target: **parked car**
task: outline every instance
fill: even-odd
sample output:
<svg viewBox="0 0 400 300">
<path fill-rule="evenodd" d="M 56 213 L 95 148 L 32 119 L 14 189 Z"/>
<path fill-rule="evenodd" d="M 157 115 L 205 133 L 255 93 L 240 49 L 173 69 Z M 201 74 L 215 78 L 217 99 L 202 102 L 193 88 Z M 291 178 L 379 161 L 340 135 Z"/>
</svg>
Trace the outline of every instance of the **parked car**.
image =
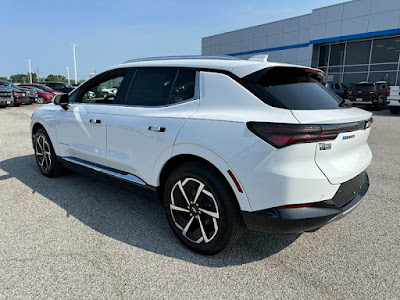
<svg viewBox="0 0 400 300">
<path fill-rule="evenodd" d="M 58 82 L 47 81 L 43 82 L 40 82 L 40 84 L 46 85 L 54 90 L 59 91 L 64 93 L 68 93 L 72 91 L 72 90 L 76 88 L 67 83 L 63 82 Z"/>
<path fill-rule="evenodd" d="M 354 85 L 348 92 L 348 99 L 352 102 L 353 106 L 369 106 L 369 107 L 373 106 L 376 110 L 380 110 L 385 107 L 386 107 L 387 103 L 387 96 L 390 85 L 389 83 L 384 81 L 374 83 L 362 82 Z"/>
<path fill-rule="evenodd" d="M 389 89 L 388 97 L 387 100 L 389 103 L 388 105 L 391 113 L 394 114 L 398 114 L 400 111 L 400 87 L 398 86 L 391 86 Z"/>
<path fill-rule="evenodd" d="M 3 86 L 0 85 L 0 107 L 5 107 L 9 105 L 13 105 L 14 99 L 13 101 L 12 90 L 13 89 Z"/>
<path fill-rule="evenodd" d="M 43 84 L 37 83 L 33 83 L 31 84 L 24 84 L 25 87 L 27 87 L 31 86 L 36 87 L 48 93 L 50 93 L 54 95 L 62 94 L 62 92 L 54 90 L 51 88 Z"/>
<path fill-rule="evenodd" d="M 336 94 L 342 98 L 345 99 L 349 98 L 348 97 L 348 92 L 347 94 L 348 89 L 349 88 L 345 85 L 341 83 L 337 83 L 329 82 L 325 84 L 326 87 L 331 90 Z"/>
<path fill-rule="evenodd" d="M 20 87 L 26 88 L 31 90 L 37 93 L 37 97 L 36 102 L 40 104 L 46 103 L 50 103 L 52 100 L 55 94 L 47 92 L 35 86 L 17 85 Z"/>
<path fill-rule="evenodd" d="M 12 94 L 14 102 L 9 105 L 18 106 L 22 104 L 32 104 L 28 91 L 24 90 L 25 89 L 20 88 L 13 83 L 6 81 L 1 80 L 0 82 L 0 86 L 3 86 L 8 88 L 11 89 Z"/>
<path fill-rule="evenodd" d="M 177 57 L 132 61 L 119 65 L 93 77 L 69 94 L 57 95 L 52 104 L 43 106 L 34 112 L 31 122 L 31 135 L 37 164 L 43 175 L 53 177 L 61 174 L 65 166 L 78 165 L 155 190 L 165 206 L 168 221 L 175 235 L 186 246 L 196 252 L 209 255 L 220 252 L 236 242 L 246 228 L 259 231 L 281 233 L 313 231 L 344 216 L 358 205 L 370 186 L 366 171 L 371 162 L 372 155 L 367 142 L 372 122 L 371 112 L 343 105 L 344 100 L 328 90 L 318 81 L 324 72 L 312 68 L 265 62 L 265 58 L 254 57 L 247 61 L 222 57 Z M 88 94 L 97 90 L 99 86 L 119 89 L 114 97 L 92 98 Z"/>
</svg>

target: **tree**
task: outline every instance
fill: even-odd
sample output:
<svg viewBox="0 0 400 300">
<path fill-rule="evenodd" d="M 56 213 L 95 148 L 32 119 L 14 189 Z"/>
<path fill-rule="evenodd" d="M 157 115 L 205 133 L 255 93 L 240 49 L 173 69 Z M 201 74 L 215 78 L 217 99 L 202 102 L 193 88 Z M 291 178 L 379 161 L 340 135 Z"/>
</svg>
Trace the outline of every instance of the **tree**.
<svg viewBox="0 0 400 300">
<path fill-rule="evenodd" d="M 8 78 L 6 77 L 0 76 L 0 80 L 3 80 L 8 81 Z"/>
<path fill-rule="evenodd" d="M 10 76 L 10 81 L 16 83 L 29 83 L 29 74 L 15 74 Z M 35 82 L 37 81 L 37 75 L 36 73 L 32 73 L 32 81 Z"/>
<path fill-rule="evenodd" d="M 50 76 L 49 74 L 45 80 L 46 81 L 58 81 L 67 82 L 67 78 L 66 77 L 62 75 L 58 75 L 50 74 Z"/>
</svg>

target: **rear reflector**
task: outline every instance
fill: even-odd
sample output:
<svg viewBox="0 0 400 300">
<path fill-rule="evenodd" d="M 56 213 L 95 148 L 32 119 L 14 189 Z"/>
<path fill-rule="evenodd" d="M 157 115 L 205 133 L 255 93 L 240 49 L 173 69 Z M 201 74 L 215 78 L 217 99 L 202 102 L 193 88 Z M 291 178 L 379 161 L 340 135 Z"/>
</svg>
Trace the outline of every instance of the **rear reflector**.
<svg viewBox="0 0 400 300">
<path fill-rule="evenodd" d="M 283 209 L 291 209 L 300 208 L 311 207 L 312 205 L 312 203 L 307 203 L 305 204 L 299 204 L 287 205 L 278 207 L 276 208 Z"/>
<path fill-rule="evenodd" d="M 238 181 L 234 175 L 231 170 L 229 170 L 227 171 L 230 176 L 234 182 L 237 188 L 240 193 L 243 193 L 243 191 Z"/>
</svg>

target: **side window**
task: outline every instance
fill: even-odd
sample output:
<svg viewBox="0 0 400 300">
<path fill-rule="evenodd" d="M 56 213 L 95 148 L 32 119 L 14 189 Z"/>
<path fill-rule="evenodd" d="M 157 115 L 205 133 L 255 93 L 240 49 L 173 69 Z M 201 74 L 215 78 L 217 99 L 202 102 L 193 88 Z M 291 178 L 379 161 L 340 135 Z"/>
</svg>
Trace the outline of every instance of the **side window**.
<svg viewBox="0 0 400 300">
<path fill-rule="evenodd" d="M 129 105 L 146 106 L 158 106 L 167 104 L 170 96 L 172 87 L 176 78 L 177 72 L 177 68 L 160 68 L 138 68 L 136 72 L 125 104 Z"/>
<path fill-rule="evenodd" d="M 110 104 L 123 103 L 132 73 L 134 70 L 122 68 L 106 72 L 95 77 L 89 80 L 78 89 L 75 89 L 70 96 L 70 102 L 87 103 L 95 103 Z"/>
<path fill-rule="evenodd" d="M 81 100 L 82 103 L 94 103 L 113 104 L 114 101 L 118 92 L 118 90 L 125 76 L 117 76 L 117 77 L 106 80 L 91 87 L 84 91 Z"/>
<path fill-rule="evenodd" d="M 195 96 L 195 87 L 196 71 L 188 69 L 179 69 L 177 77 L 175 83 L 170 95 L 168 103 L 176 103 L 190 99 Z"/>
</svg>

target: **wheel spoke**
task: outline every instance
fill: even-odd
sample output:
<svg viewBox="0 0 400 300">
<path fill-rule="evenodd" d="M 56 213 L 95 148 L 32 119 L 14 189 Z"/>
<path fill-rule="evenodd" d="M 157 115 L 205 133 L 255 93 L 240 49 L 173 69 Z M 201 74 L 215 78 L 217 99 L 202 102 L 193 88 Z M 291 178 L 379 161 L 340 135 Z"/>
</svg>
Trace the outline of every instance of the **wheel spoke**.
<svg viewBox="0 0 400 300">
<path fill-rule="evenodd" d="M 190 201 L 189 201 L 185 192 L 183 188 L 182 183 L 181 181 L 177 181 L 179 182 L 177 183 L 180 190 L 182 194 L 188 205 L 190 205 Z"/>
<path fill-rule="evenodd" d="M 208 243 L 210 241 L 207 236 L 204 229 L 202 222 L 200 217 L 198 217 L 198 220 L 200 227 L 201 232 L 205 243 Z"/>
<path fill-rule="evenodd" d="M 206 210 L 202 208 L 198 208 L 201 212 L 206 214 L 212 217 L 212 218 L 219 219 L 219 213 L 217 212 L 213 212 Z"/>
<path fill-rule="evenodd" d="M 43 156 L 43 153 L 37 152 L 36 151 L 36 155 L 41 156 Z"/>
<path fill-rule="evenodd" d="M 182 232 L 183 235 L 186 236 L 186 234 L 194 219 L 194 217 L 191 217 L 191 218 L 185 227 Z"/>
<path fill-rule="evenodd" d="M 170 204 L 170 208 L 173 210 L 178 211 L 189 213 L 191 212 L 188 210 L 188 209 L 176 206 L 177 205 Z"/>
<path fill-rule="evenodd" d="M 40 167 L 41 165 L 42 169 L 45 161 L 45 155 L 40 163 Z"/>
<path fill-rule="evenodd" d="M 197 190 L 196 195 L 194 199 L 194 203 L 196 203 L 199 197 L 205 186 L 203 183 L 200 183 L 200 184 Z"/>
</svg>

